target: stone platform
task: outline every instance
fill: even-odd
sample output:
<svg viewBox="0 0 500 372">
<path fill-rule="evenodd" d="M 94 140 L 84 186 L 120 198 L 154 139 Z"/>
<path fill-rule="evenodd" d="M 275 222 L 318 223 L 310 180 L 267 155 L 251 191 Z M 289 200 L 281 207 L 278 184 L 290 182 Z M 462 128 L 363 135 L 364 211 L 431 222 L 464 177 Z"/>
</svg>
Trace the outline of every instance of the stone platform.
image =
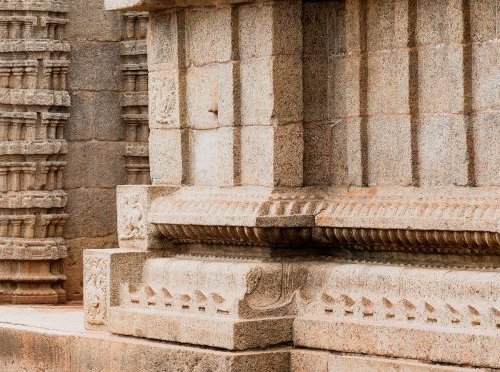
<svg viewBox="0 0 500 372">
<path fill-rule="evenodd" d="M 326 371 L 330 372 L 355 371 L 435 371 L 441 372 L 462 371 L 486 371 L 486 369 L 474 369 L 430 364 L 404 359 L 371 357 L 297 349 L 284 344 L 274 348 L 238 352 L 233 352 L 210 348 L 203 348 L 113 335 L 104 332 L 86 331 L 83 325 L 83 310 L 80 304 L 60 306 L 0 306 L 0 370 L 7 372 L 16 371 L 176 371 L 241 371 L 245 370 L 262 371 L 288 371 L 299 372 Z"/>
</svg>

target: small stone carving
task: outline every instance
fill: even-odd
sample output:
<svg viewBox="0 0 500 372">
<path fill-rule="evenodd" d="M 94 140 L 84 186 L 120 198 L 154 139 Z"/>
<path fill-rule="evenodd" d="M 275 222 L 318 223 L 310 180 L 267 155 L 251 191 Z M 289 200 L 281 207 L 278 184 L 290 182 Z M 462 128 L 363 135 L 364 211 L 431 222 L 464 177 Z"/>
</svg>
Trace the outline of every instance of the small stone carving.
<svg viewBox="0 0 500 372">
<path fill-rule="evenodd" d="M 140 203 L 140 199 L 139 195 L 135 193 L 132 193 L 124 197 L 123 209 L 119 223 L 119 230 L 121 233 L 121 238 L 125 240 L 141 240 L 145 238 L 145 225 L 143 207 Z"/>
<path fill-rule="evenodd" d="M 152 81 L 150 94 L 151 96 L 151 115 L 155 124 L 163 125 L 173 127 L 177 126 L 179 121 L 177 107 L 177 84 L 174 78 L 168 79 L 156 79 Z"/>
<path fill-rule="evenodd" d="M 105 324 L 107 317 L 107 263 L 104 258 L 95 256 L 88 256 L 84 258 L 84 265 L 85 269 L 84 276 L 84 286 L 85 308 L 86 321 L 91 324 L 97 325 L 101 325 Z"/>
</svg>

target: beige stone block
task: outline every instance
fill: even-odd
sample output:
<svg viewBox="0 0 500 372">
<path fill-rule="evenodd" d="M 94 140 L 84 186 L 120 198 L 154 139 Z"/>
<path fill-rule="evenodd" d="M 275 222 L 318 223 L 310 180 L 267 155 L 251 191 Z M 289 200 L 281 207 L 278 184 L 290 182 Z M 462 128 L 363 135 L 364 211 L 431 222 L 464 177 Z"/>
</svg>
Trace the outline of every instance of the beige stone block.
<svg viewBox="0 0 500 372">
<path fill-rule="evenodd" d="M 418 44 L 456 43 L 461 43 L 463 34 L 462 11 L 462 2 L 455 0 L 446 0 L 437 2 L 432 0 L 424 0 L 418 2 L 417 9 L 417 31 L 416 35 Z"/>
<path fill-rule="evenodd" d="M 232 42 L 232 37 L 233 17 L 231 8 L 217 8 L 213 9 L 203 8 L 189 10 L 186 17 L 187 65 L 202 65 L 217 62 L 225 62 L 231 60 L 233 47 Z"/>
<path fill-rule="evenodd" d="M 295 57 L 282 56 L 269 58 L 254 58 L 242 61 L 240 66 L 241 90 L 241 113 L 243 125 L 260 125 L 285 124 L 302 120 L 303 103 L 302 98 L 302 61 Z"/>
<path fill-rule="evenodd" d="M 367 114 L 409 114 L 409 55 L 407 50 L 400 50 L 369 54 L 368 61 Z"/>
<path fill-rule="evenodd" d="M 457 45 L 438 45 L 440 46 L 425 47 L 419 48 L 419 70 L 418 74 L 419 90 L 419 113 L 460 113 L 463 109 L 464 96 L 463 81 L 463 54 L 462 47 Z"/>
<path fill-rule="evenodd" d="M 68 77 L 69 91 L 80 90 L 85 90 L 94 91 L 98 90 L 117 91 L 121 90 L 121 74 L 119 70 L 120 61 L 119 54 L 119 43 L 109 43 L 89 41 L 83 41 L 81 42 L 73 42 L 71 45 L 71 63 Z"/>
<path fill-rule="evenodd" d="M 235 131 L 238 129 L 230 128 L 220 128 L 209 130 L 197 130 L 191 131 L 191 144 L 190 148 L 191 156 L 191 170 L 190 172 L 193 184 L 200 185 L 223 186 L 234 185 L 235 145 Z"/>
<path fill-rule="evenodd" d="M 461 115 L 422 115 L 419 120 L 418 129 L 418 145 L 420 181 L 422 185 L 432 186 L 439 185 L 467 185 L 468 175 L 467 134 L 465 118 Z"/>
<path fill-rule="evenodd" d="M 476 180 L 478 185 L 500 185 L 500 161 L 499 157 L 500 141 L 500 111 L 494 111 L 490 112 L 478 112 L 472 116 L 473 124 Z"/>
<path fill-rule="evenodd" d="M 357 117 L 346 119 L 346 157 L 347 179 L 347 185 L 362 185 L 364 171 L 362 161 L 362 142 L 361 119 Z"/>
<path fill-rule="evenodd" d="M 186 78 L 187 82 L 186 86 L 187 112 L 187 120 L 189 128 L 198 129 L 203 129 L 237 125 L 235 114 L 238 108 L 234 106 L 239 104 L 234 86 L 234 74 L 238 72 L 238 64 L 229 63 L 227 64 L 214 64 L 201 67 L 192 67 L 188 69 Z"/>
<path fill-rule="evenodd" d="M 85 328 L 89 330 L 106 330 L 110 321 L 110 307 L 118 305 L 120 285 L 125 282 L 130 283 L 132 286 L 140 281 L 141 275 L 142 265 L 147 258 L 157 256 L 158 252 L 150 252 L 127 249 L 86 249 L 83 257 L 84 265 L 84 270 L 83 274 L 84 282 L 84 322 Z"/>
<path fill-rule="evenodd" d="M 474 44 L 473 49 L 472 86 L 472 105 L 474 110 L 489 109 L 500 110 L 500 40 L 488 42 L 489 43 Z"/>
<path fill-rule="evenodd" d="M 348 124 L 346 120 L 338 120 L 331 125 L 331 165 L 331 185 L 342 185 L 346 184 L 348 177 L 348 140 L 349 130 L 347 126 Z"/>
<path fill-rule="evenodd" d="M 83 141 L 81 142 L 72 142 L 68 143 L 67 165 L 64 174 L 64 188 L 71 189 L 82 187 L 94 187 L 113 188 L 118 184 L 124 183 L 125 178 L 125 174 L 123 154 L 125 145 L 121 142 L 93 141 L 89 142 Z"/>
<path fill-rule="evenodd" d="M 301 20 L 302 8 L 301 2 L 291 1 L 289 2 L 280 2 L 258 5 L 241 5 L 239 8 L 239 44 L 240 58 L 245 59 L 253 57 L 267 57 L 273 55 L 302 55 L 302 22 Z"/>
<path fill-rule="evenodd" d="M 327 76 L 328 82 L 328 115 L 330 120 L 337 118 L 343 118 L 347 116 L 355 116 L 360 114 L 360 57 L 355 55 L 349 56 L 329 57 L 329 67 Z"/>
<path fill-rule="evenodd" d="M 368 183 L 371 185 L 396 185 L 407 186 L 411 184 L 412 180 L 412 171 L 411 164 L 412 160 L 411 145 L 411 133 L 410 116 L 383 116 L 369 117 L 367 125 Z"/>
<path fill-rule="evenodd" d="M 303 117 L 305 122 L 326 121 L 328 117 L 328 79 L 325 79 L 329 73 L 328 67 L 329 67 L 327 56 L 311 56 L 309 57 L 304 57 L 303 64 L 303 101 Z"/>
<path fill-rule="evenodd" d="M 304 124 L 304 184 L 310 186 L 329 185 L 331 182 L 331 174 L 333 166 L 332 161 L 332 153 L 333 147 L 332 142 L 331 127 L 327 124 Z"/>
<path fill-rule="evenodd" d="M 183 122 L 184 118 L 183 111 L 184 113 L 183 101 L 181 100 L 182 92 L 186 89 L 180 76 L 185 72 L 175 68 L 173 69 L 153 71 L 149 73 L 148 95 L 149 103 L 148 107 L 149 113 L 149 126 L 151 129 L 156 128 L 181 128 L 184 124 Z"/>
<path fill-rule="evenodd" d="M 370 51 L 387 49 L 406 48 L 408 41 L 408 2 L 398 0 L 382 1 L 368 1 L 367 12 L 367 42 L 367 49 Z"/>
<path fill-rule="evenodd" d="M 327 372 L 349 372 L 353 371 L 360 372 L 394 372 L 398 371 L 419 372 L 470 372 L 477 371 L 479 369 L 455 366 L 444 366 L 437 364 L 432 364 L 424 361 L 405 359 L 395 359 L 373 356 L 343 355 L 326 352 L 301 349 L 296 349 L 291 352 L 290 359 L 291 366 L 290 371 L 295 372 L 326 371 Z M 481 368 L 480 371 L 485 371 Z"/>
<path fill-rule="evenodd" d="M 169 65 L 172 67 L 177 67 L 180 60 L 183 64 L 185 60 L 184 41 L 185 43 L 184 31 L 185 27 L 184 16 L 184 11 L 180 10 L 178 12 L 174 10 L 164 10 L 151 12 L 149 17 L 148 28 L 147 48 L 148 52 L 148 67 L 151 71 L 157 69 L 157 65 Z"/>
<path fill-rule="evenodd" d="M 470 3 L 470 10 L 471 18 L 470 22 L 471 30 L 471 39 L 474 41 L 480 41 L 491 40 L 497 38 L 497 28 L 498 6 L 498 0 L 477 0 Z"/>
<path fill-rule="evenodd" d="M 303 154 L 303 133 L 302 124 L 293 124 L 289 125 L 276 127 L 241 127 L 241 181 L 243 185 L 279 186 L 298 186 L 302 184 L 303 174 L 302 164 Z"/>
<path fill-rule="evenodd" d="M 69 239 L 85 237 L 105 237 L 116 233 L 116 212 L 115 189 L 84 188 L 82 189 L 68 190 L 68 202 L 66 211 L 70 215 L 65 230 L 65 237 Z"/>
<path fill-rule="evenodd" d="M 183 169 L 184 157 L 187 156 L 187 149 L 188 143 L 186 133 L 179 129 L 151 129 L 149 137 L 149 145 L 150 169 L 152 184 L 176 185 L 180 185 L 185 175 Z"/>
<path fill-rule="evenodd" d="M 163 340 L 179 343 L 210 346 L 232 350 L 243 350 L 262 347 L 289 342 L 291 338 L 291 332 L 292 318 L 276 318 L 248 320 L 224 319 L 217 317 L 190 315 L 182 315 L 165 313 L 160 315 L 143 312 L 139 312 L 124 308 L 111 308 L 109 322 L 110 331 L 119 334 Z"/>
</svg>

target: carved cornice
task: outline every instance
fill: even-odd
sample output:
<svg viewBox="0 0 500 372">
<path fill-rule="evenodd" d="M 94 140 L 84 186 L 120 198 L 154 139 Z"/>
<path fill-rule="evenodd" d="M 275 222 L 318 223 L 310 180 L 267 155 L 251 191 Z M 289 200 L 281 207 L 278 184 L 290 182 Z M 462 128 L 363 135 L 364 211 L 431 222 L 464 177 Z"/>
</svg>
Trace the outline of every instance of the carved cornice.
<svg viewBox="0 0 500 372">
<path fill-rule="evenodd" d="M 426 253 L 487 254 L 500 254 L 500 196 L 498 188 L 485 188 L 467 189 L 463 188 L 435 189 L 400 188 L 335 190 L 313 189 L 267 191 L 262 189 L 240 188 L 228 190 L 195 188 L 186 187 L 165 197 L 153 201 L 149 220 L 164 237 L 179 244 L 193 243 L 268 246 L 299 246 L 309 242 L 358 250 Z"/>
</svg>

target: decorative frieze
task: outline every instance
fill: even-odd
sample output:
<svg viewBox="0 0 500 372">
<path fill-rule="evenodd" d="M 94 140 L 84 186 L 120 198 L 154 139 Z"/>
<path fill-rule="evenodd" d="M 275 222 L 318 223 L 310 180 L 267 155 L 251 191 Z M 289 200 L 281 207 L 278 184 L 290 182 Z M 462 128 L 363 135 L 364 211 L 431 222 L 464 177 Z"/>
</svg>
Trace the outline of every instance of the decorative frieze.
<svg viewBox="0 0 500 372">
<path fill-rule="evenodd" d="M 0 1 L 0 102 L 2 106 L 0 114 L 0 189 L 2 193 L 0 200 L 0 302 L 25 303 L 54 303 L 66 301 L 63 286 L 62 259 L 66 257 L 66 248 L 64 240 L 64 227 L 68 218 L 64 211 L 67 197 L 63 190 L 62 177 L 66 162 L 63 157 L 67 152 L 67 145 L 64 139 L 64 127 L 69 115 L 66 111 L 70 104 L 69 95 L 66 91 L 69 62 L 69 44 L 64 41 L 64 33 L 67 22 L 67 7 L 64 2 L 14 1 Z"/>
</svg>

